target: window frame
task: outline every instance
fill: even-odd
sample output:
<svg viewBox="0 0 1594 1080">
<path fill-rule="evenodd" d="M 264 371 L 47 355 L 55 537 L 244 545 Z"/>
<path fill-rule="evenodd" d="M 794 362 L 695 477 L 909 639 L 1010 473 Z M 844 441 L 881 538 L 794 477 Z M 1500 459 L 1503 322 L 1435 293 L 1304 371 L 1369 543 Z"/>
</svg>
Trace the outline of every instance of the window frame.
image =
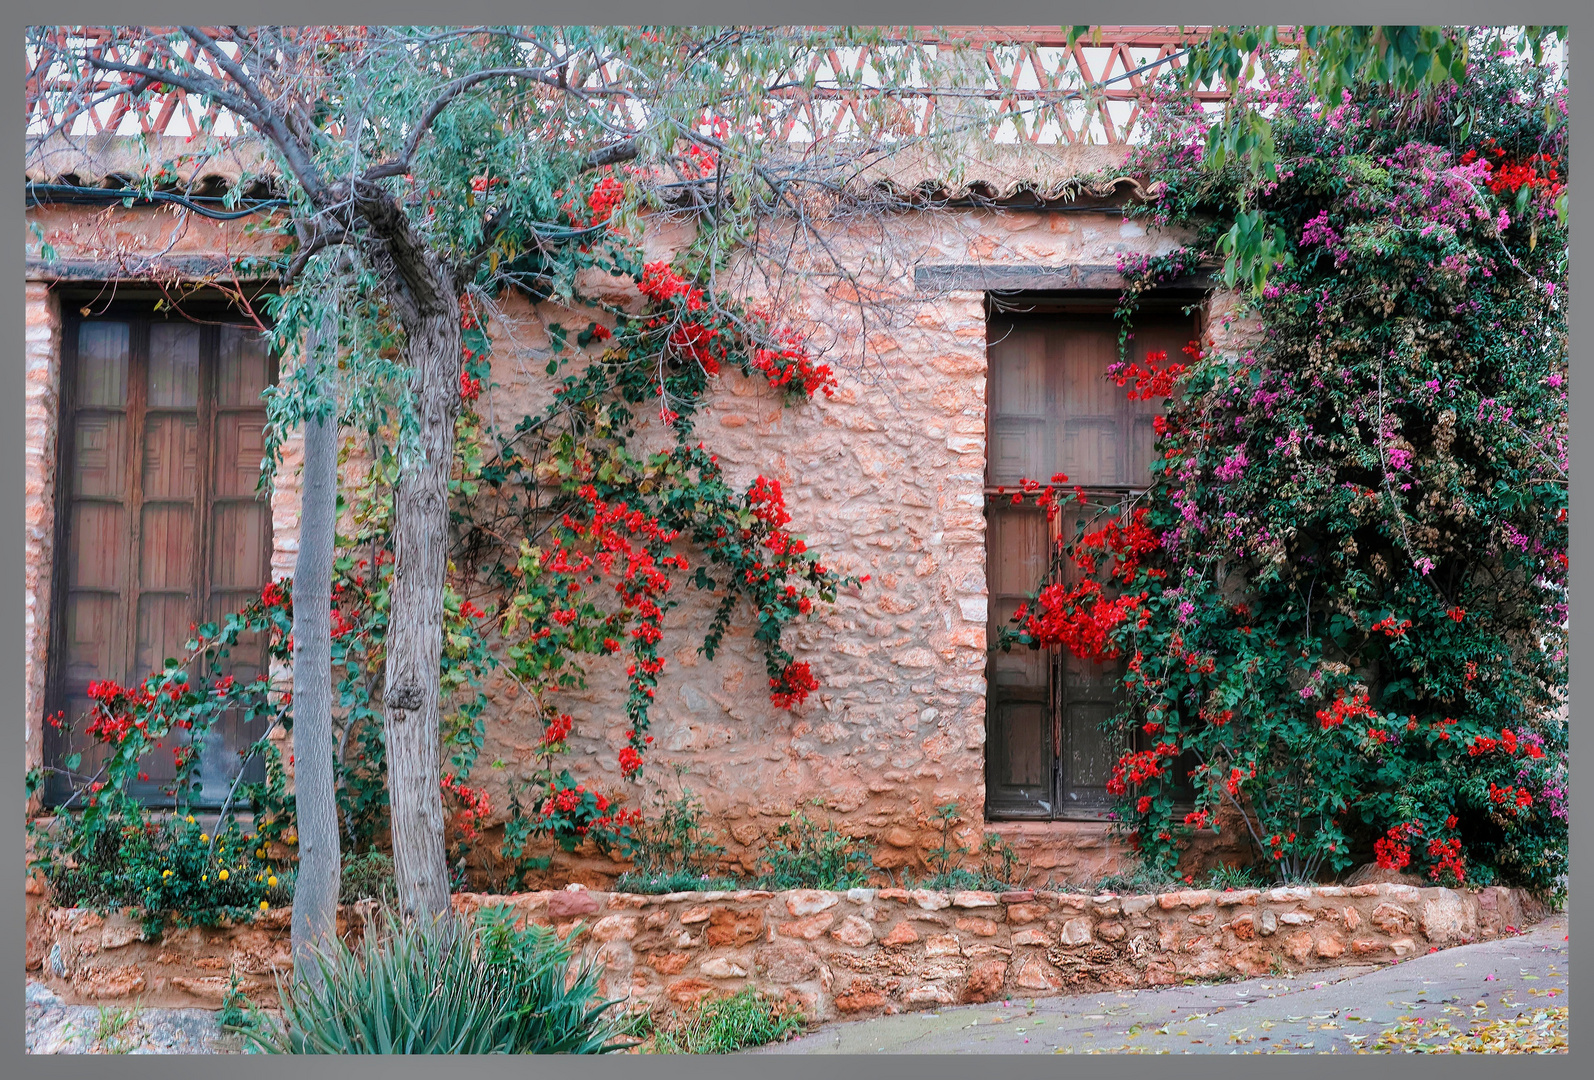
<svg viewBox="0 0 1594 1080">
<path fill-rule="evenodd" d="M 994 650 L 986 667 L 985 816 L 988 821 L 1050 821 L 1101 822 L 1109 820 L 1111 802 L 1070 805 L 1065 767 L 1070 757 L 1063 668 L 1067 660 L 1060 645 L 1045 650 L 1048 685 L 1045 692 L 1051 751 L 1049 802 L 992 805 L 994 752 L 1006 747 L 994 713 L 1001 705 L 996 690 Z M 987 348 L 992 341 L 991 328 L 1003 319 L 1048 316 L 1065 325 L 1068 316 L 1111 316 L 1117 308 L 1118 294 L 1093 290 L 1068 293 L 1006 295 L 986 295 Z M 1190 318 L 1194 338 L 1198 340 L 1208 332 L 1210 290 L 1167 287 L 1141 297 L 1136 314 Z M 991 511 L 996 499 L 1011 499 L 1014 483 L 992 483 L 992 426 L 994 417 L 991 368 L 987 363 L 985 424 L 986 458 L 982 480 L 983 505 L 987 524 L 986 541 L 988 618 L 994 619 L 995 552 L 991 543 Z M 1149 476 L 1145 485 L 1080 485 L 1090 502 L 1129 507 L 1150 489 Z M 1046 522 L 1048 557 L 1054 567 L 1066 515 L 1058 515 Z M 1104 524 L 1111 511 L 1103 510 L 1099 516 Z"/>
<path fill-rule="evenodd" d="M 151 412 L 148 402 L 150 327 L 160 323 L 189 323 L 201 327 L 196 403 L 193 410 L 197 426 L 193 567 L 189 575 L 201 591 L 191 600 L 195 612 L 212 596 L 212 511 L 219 501 L 244 501 L 216 493 L 215 438 L 218 412 L 263 412 L 267 406 L 217 406 L 216 376 L 222 327 L 259 325 L 225 298 L 204 295 L 184 300 L 178 308 L 159 308 L 141 292 L 125 293 L 121 299 L 107 303 L 82 295 L 63 294 L 59 362 L 59 388 L 56 408 L 53 545 L 50 579 L 50 629 L 47 641 L 44 710 L 45 719 L 66 708 L 70 697 L 67 641 L 71 523 L 76 496 L 73 489 L 79 389 L 78 363 L 81 326 L 94 321 L 126 322 L 129 327 L 126 398 L 122 408 L 128 430 L 123 505 L 128 507 L 127 536 L 131 544 L 119 591 L 125 622 L 116 655 L 135 669 L 138 662 L 138 598 L 146 591 L 138 586 L 143 499 L 143 462 L 139 453 L 149 436 L 142 428 Z M 64 778 L 52 772 L 41 789 L 43 806 L 55 810 L 70 801 L 72 793 Z M 53 768 L 70 749 L 64 733 L 44 723 L 43 762 Z M 174 798 L 159 791 L 159 782 L 149 781 L 149 789 L 132 792 L 146 807 L 165 808 L 176 804 Z M 265 504 L 264 575 L 269 581 L 275 529 L 268 500 Z M 224 802 L 225 792 L 204 790 L 191 804 L 215 809 Z M 266 349 L 266 386 L 279 383 L 280 358 Z M 140 404 L 135 413 L 135 383 L 139 381 Z"/>
</svg>

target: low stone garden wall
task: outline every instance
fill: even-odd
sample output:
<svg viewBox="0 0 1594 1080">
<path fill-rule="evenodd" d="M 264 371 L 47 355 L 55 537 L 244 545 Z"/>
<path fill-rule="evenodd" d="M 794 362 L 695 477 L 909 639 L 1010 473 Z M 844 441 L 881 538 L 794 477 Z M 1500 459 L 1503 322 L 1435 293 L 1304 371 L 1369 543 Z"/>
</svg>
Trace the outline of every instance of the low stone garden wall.
<svg viewBox="0 0 1594 1080">
<path fill-rule="evenodd" d="M 640 1006 L 681 1007 L 752 984 L 796 1004 L 814 1019 L 874 1015 L 950 1004 L 1282 973 L 1354 963 L 1389 962 L 1432 949 L 1510 934 L 1544 916 L 1544 908 L 1524 893 L 1504 888 L 1461 891 L 1388 884 L 1235 891 L 1191 890 L 1158 895 L 956 892 L 890 889 L 707 892 L 648 896 L 588 891 L 580 887 L 503 896 L 459 893 L 453 900 L 462 913 L 499 902 L 513 907 L 518 919 L 555 927 L 562 936 L 583 923 L 590 948 L 605 965 L 604 990 Z M 67 1003 L 138 999 L 151 1006 L 219 1006 L 232 977 L 258 1002 L 275 1002 L 274 971 L 287 971 L 290 911 L 272 910 L 246 925 L 170 932 L 147 941 L 129 912 L 103 917 L 87 910 L 52 908 L 31 895 L 26 966 Z M 358 935 L 371 911 L 364 906 L 340 912 L 340 930 Z"/>
</svg>

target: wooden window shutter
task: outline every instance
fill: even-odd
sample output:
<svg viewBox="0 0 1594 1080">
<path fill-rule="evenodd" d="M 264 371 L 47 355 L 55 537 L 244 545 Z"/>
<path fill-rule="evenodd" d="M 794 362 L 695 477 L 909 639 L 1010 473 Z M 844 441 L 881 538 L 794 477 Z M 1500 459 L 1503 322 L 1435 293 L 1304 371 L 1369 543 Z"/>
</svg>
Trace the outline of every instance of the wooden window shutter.
<svg viewBox="0 0 1594 1080">
<path fill-rule="evenodd" d="M 260 396 L 272 377 L 271 360 L 257 330 L 239 325 L 127 317 L 89 318 L 69 323 L 65 337 L 58 539 L 66 557 L 57 569 L 57 628 L 50 654 L 50 712 L 61 710 L 76 721 L 89 711 L 88 685 L 101 679 L 134 684 L 172 658 L 181 658 L 193 625 L 217 619 L 243 606 L 269 579 L 270 510 L 254 489 L 263 453 L 265 409 Z M 201 757 L 199 802 L 220 802 L 239 766 L 239 753 L 262 733 L 245 731 L 240 717 L 228 716 L 216 724 Z M 103 763 L 105 748 L 79 733 L 68 740 L 47 727 L 47 760 L 55 766 L 76 749 L 83 753 L 77 774 L 91 778 Z M 136 784 L 131 793 L 159 804 L 175 773 L 169 745 L 146 756 L 147 782 Z M 266 671 L 263 642 L 246 641 L 230 651 L 228 671 L 243 681 Z M 56 777 L 46 792 L 57 803 L 70 795 L 70 786 Z M 252 761 L 245 779 L 263 777 L 262 763 Z"/>
<path fill-rule="evenodd" d="M 989 328 L 987 535 L 990 603 L 988 640 L 994 647 L 1000 630 L 1053 565 L 1059 541 L 1107 524 L 1113 510 L 1148 485 L 1161 399 L 1137 400 L 1105 374 L 1119 358 L 1119 325 L 1107 310 L 992 317 Z M 1123 660 L 1092 664 L 1060 649 L 1048 652 L 1016 649 L 1008 654 L 993 650 L 988 668 L 987 727 L 987 812 L 994 818 L 1101 816 L 1112 804 L 1104 786 L 1126 742 L 1103 729 L 1120 708 Z M 1197 335 L 1196 320 L 1182 314 L 1155 312 L 1138 317 L 1126 357 L 1145 366 L 1146 353 L 1162 351 L 1170 363 L 1183 362 L 1182 349 Z M 1026 478 L 1046 483 L 1058 472 L 1086 491 L 1088 506 L 1069 501 L 1052 523 L 1030 505 L 1014 506 L 1010 495 Z M 1078 581 L 1078 571 L 1065 559 L 1053 567 L 1064 582 Z"/>
</svg>

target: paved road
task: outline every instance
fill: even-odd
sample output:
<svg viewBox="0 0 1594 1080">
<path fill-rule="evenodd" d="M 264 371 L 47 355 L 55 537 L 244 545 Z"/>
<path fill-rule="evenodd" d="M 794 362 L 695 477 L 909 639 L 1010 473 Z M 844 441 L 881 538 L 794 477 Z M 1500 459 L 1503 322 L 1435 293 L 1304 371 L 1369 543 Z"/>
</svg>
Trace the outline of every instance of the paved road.
<svg viewBox="0 0 1594 1080">
<path fill-rule="evenodd" d="M 1222 984 L 1099 993 L 1085 996 L 1026 999 L 826 1025 L 788 1043 L 762 1048 L 754 1053 L 1262 1053 L 1275 1052 L 1340 1053 L 1427 1050 L 1451 1045 L 1516 1050 L 1560 1049 L 1566 1046 L 1568 969 L 1567 920 L 1563 913 L 1511 938 L 1443 950 L 1390 965 L 1350 967 L 1286 978 L 1269 978 Z"/>
<path fill-rule="evenodd" d="M 66 1005 L 45 985 L 30 980 L 27 984 L 25 1047 L 28 1054 L 173 1054 L 236 1053 L 240 1048 L 236 1038 L 222 1035 L 217 1028 L 216 1013 L 208 1010 L 147 1008 L 125 1003 L 102 1006 Z"/>
</svg>

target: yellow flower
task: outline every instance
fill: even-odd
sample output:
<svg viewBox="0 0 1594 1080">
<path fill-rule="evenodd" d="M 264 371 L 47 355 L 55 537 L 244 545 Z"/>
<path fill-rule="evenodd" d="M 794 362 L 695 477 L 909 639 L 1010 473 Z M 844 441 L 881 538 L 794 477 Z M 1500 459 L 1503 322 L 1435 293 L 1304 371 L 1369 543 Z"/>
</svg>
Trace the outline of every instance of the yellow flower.
<svg viewBox="0 0 1594 1080">
<path fill-rule="evenodd" d="M 186 823 L 192 824 L 195 822 L 195 818 L 191 814 L 186 817 Z"/>
<path fill-rule="evenodd" d="M 229 870 L 224 869 L 220 871 L 218 876 L 220 880 L 224 881 L 228 879 L 229 875 Z"/>
<path fill-rule="evenodd" d="M 264 859 L 266 856 L 266 849 L 262 847 L 262 848 L 257 849 L 256 854 L 258 858 Z"/>
<path fill-rule="evenodd" d="M 276 887 L 278 883 L 278 878 L 274 875 L 272 875 L 267 878 L 267 883 L 269 887 Z"/>
<path fill-rule="evenodd" d="M 261 911 L 265 911 L 269 909 L 269 905 L 266 901 L 262 900 L 259 906 Z"/>
<path fill-rule="evenodd" d="M 208 875 L 202 875 L 202 883 L 208 883 Z"/>
<path fill-rule="evenodd" d="M 165 869 L 162 874 L 163 879 L 171 877 L 173 873 L 173 871 L 169 869 Z"/>
<path fill-rule="evenodd" d="M 209 838 L 208 834 L 204 833 L 200 833 L 200 842 L 208 842 Z"/>
</svg>

